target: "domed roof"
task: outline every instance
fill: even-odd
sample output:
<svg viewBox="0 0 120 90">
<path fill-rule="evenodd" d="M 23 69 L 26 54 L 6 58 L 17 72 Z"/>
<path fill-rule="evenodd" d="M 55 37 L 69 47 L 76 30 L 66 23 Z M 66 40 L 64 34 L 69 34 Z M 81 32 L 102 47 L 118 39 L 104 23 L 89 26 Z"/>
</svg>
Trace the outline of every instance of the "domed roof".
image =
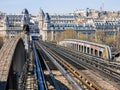
<svg viewBox="0 0 120 90">
<path fill-rule="evenodd" d="M 23 8 L 22 14 L 29 14 L 28 10 L 25 8 L 24 10 Z"/>
</svg>

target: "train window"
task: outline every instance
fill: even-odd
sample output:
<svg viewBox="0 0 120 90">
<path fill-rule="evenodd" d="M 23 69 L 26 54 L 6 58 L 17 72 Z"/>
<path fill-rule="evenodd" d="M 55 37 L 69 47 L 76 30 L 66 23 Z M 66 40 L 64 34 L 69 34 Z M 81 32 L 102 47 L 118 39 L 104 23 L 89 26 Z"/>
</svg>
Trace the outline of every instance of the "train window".
<svg viewBox="0 0 120 90">
<path fill-rule="evenodd" d="M 83 45 L 82 47 L 82 53 L 83 51 Z"/>
<path fill-rule="evenodd" d="M 93 54 L 93 49 L 91 47 L 91 54 Z"/>
<path fill-rule="evenodd" d="M 89 55 L 89 47 L 87 47 L 87 52 Z"/>
<path fill-rule="evenodd" d="M 75 43 L 75 50 L 77 50 L 76 47 L 77 49 L 77 45 Z"/>
<path fill-rule="evenodd" d="M 102 51 L 99 51 L 99 56 L 102 57 L 103 57 L 103 55 Z"/>
<path fill-rule="evenodd" d="M 84 51 L 86 54 L 86 46 L 84 46 Z"/>
<path fill-rule="evenodd" d="M 95 50 L 95 56 L 98 56 L 98 52 L 99 51 Z"/>
<path fill-rule="evenodd" d="M 81 51 L 81 46 L 79 44 L 79 51 Z"/>
</svg>

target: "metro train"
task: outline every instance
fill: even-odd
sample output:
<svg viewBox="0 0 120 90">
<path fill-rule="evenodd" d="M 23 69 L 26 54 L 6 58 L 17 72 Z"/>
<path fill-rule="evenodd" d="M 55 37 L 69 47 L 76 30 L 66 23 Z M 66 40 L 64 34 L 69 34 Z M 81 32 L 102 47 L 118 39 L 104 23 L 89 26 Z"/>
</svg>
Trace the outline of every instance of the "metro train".
<svg viewBox="0 0 120 90">
<path fill-rule="evenodd" d="M 105 59 L 110 60 L 112 59 L 112 55 L 111 50 L 109 46 L 95 43 L 82 40 L 72 39 L 66 39 L 64 40 L 59 42 L 58 44 L 65 47 L 71 48 L 77 51 L 88 54 L 94 56 Z"/>
<path fill-rule="evenodd" d="M 39 40 L 39 36 L 40 38 L 39 34 L 32 33 L 32 35 L 30 32 L 30 38 L 31 42 L 33 40 Z"/>
</svg>

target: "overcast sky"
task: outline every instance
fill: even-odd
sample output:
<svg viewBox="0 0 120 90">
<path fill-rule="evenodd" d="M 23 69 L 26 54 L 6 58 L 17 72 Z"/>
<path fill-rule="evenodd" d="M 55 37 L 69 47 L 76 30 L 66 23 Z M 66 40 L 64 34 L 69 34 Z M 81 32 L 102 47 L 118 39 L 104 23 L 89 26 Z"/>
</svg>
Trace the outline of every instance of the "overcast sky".
<svg viewBox="0 0 120 90">
<path fill-rule="evenodd" d="M 0 11 L 1 11 L 5 12 L 9 14 L 10 13 L 14 13 L 18 14 L 22 12 L 21 11 L 25 8 L 27 8 L 30 13 L 35 15 L 38 14 L 39 8 L 42 8 L 45 12 L 52 13 L 71 13 L 77 9 L 81 9 L 90 8 L 98 10 L 100 10 L 101 5 L 103 8 L 103 10 L 115 11 L 119 11 L 120 9 L 120 0 L 1 0 L 0 3 Z"/>
</svg>

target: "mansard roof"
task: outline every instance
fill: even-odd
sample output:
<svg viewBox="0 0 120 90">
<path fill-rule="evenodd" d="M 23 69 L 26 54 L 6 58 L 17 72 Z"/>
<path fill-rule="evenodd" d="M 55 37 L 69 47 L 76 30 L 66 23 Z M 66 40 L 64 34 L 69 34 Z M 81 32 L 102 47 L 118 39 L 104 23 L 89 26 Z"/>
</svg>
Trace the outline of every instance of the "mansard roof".
<svg viewBox="0 0 120 90">
<path fill-rule="evenodd" d="M 80 24 L 76 24 L 72 23 L 68 24 L 55 24 L 51 23 L 50 26 L 51 27 L 94 27 L 90 24 L 85 24 L 87 25 Z"/>
</svg>

